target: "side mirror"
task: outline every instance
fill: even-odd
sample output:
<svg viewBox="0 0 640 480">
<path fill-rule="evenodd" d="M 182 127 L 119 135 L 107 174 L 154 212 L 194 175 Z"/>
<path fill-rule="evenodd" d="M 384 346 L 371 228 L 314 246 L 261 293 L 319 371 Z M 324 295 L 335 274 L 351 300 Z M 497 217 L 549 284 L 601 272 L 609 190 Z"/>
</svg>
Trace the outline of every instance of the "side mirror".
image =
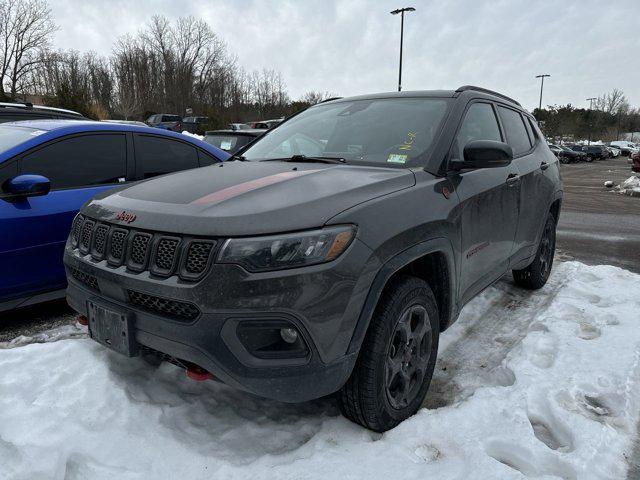
<svg viewBox="0 0 640 480">
<path fill-rule="evenodd" d="M 43 196 L 48 194 L 50 190 L 50 183 L 49 179 L 41 175 L 27 174 L 23 174 L 14 177 L 4 182 L 2 186 L 2 191 L 5 197 L 14 198 L 24 197 Z"/>
<path fill-rule="evenodd" d="M 507 144 L 502 142 L 487 140 L 472 140 L 466 144 L 463 151 L 464 157 L 464 161 L 458 161 L 453 163 L 453 167 L 458 170 L 467 168 L 471 169 L 490 168 L 504 167 L 510 164 L 513 158 L 513 149 Z"/>
</svg>

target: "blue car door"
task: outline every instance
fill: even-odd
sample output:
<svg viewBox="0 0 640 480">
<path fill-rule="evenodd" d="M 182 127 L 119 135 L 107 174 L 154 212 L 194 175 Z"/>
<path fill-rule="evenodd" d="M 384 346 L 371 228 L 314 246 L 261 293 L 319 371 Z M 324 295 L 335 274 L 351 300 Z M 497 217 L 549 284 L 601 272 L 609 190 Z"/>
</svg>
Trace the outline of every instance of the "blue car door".
<svg viewBox="0 0 640 480">
<path fill-rule="evenodd" d="M 44 196 L 28 197 L 10 201 L 0 200 L 0 215 L 3 225 L 0 241 L 0 263 L 3 273 L 0 277 L 0 301 L 65 288 L 66 282 L 62 259 L 64 246 L 75 214 L 86 201 L 99 192 L 127 180 L 127 133 L 92 133 L 66 137 L 32 151 L 15 160 L 18 174 L 37 174 L 48 178 L 51 183 L 51 192 Z"/>
</svg>

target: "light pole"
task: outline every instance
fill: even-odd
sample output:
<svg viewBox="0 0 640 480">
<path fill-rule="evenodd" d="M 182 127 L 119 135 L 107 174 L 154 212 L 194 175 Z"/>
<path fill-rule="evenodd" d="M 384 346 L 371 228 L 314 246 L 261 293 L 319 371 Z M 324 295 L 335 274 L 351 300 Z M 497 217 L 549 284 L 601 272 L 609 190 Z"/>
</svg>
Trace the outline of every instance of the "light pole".
<svg viewBox="0 0 640 480">
<path fill-rule="evenodd" d="M 586 100 L 590 102 L 589 113 L 589 122 L 588 124 L 589 128 L 588 141 L 588 145 L 590 145 L 590 143 L 592 132 L 592 124 L 591 113 L 593 106 L 593 101 L 597 100 L 597 98 L 595 97 L 591 97 L 586 99 Z"/>
<path fill-rule="evenodd" d="M 398 89 L 399 93 L 402 88 L 402 67 L 403 45 L 403 36 L 404 14 L 406 12 L 412 12 L 416 9 L 412 7 L 404 7 L 406 8 L 397 9 L 390 12 L 393 15 L 401 14 L 401 24 L 400 47 L 399 72 Z"/>
<path fill-rule="evenodd" d="M 550 77 L 552 75 L 548 74 L 540 74 L 542 75 L 538 75 L 534 78 L 541 78 L 540 101 L 539 99 L 539 111 L 541 110 L 542 104 L 542 99 L 544 82 L 544 78 L 546 77 Z"/>
</svg>

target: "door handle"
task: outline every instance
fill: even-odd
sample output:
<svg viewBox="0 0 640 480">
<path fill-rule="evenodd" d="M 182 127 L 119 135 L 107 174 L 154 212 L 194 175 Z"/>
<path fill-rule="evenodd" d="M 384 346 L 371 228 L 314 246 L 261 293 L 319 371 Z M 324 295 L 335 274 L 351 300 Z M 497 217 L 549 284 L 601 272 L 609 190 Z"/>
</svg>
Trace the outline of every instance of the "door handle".
<svg viewBox="0 0 640 480">
<path fill-rule="evenodd" d="M 506 181 L 506 183 L 510 186 L 512 186 L 518 183 L 520 178 L 518 174 L 516 173 L 510 173 L 507 178 Z"/>
<path fill-rule="evenodd" d="M 549 164 L 547 162 L 543 161 L 540 166 L 540 167 L 542 171 L 546 170 L 549 166 Z"/>
</svg>

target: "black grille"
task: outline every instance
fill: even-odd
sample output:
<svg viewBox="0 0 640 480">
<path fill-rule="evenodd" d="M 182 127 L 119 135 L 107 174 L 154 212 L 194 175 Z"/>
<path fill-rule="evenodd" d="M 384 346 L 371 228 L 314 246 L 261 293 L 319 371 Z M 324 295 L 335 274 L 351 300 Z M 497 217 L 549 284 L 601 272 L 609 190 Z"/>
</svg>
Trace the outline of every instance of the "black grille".
<svg viewBox="0 0 640 480">
<path fill-rule="evenodd" d="M 143 268 L 146 262 L 148 247 L 151 236 L 147 234 L 139 233 L 135 233 L 133 239 L 131 243 L 131 249 L 129 253 L 130 263 L 135 266 Z"/>
<path fill-rule="evenodd" d="M 109 257 L 112 263 L 119 263 L 122 261 L 125 247 L 125 243 L 128 233 L 127 231 L 120 229 L 112 230 L 109 248 Z"/>
<path fill-rule="evenodd" d="M 189 246 L 185 266 L 185 270 L 190 274 L 195 275 L 199 275 L 204 272 L 207 267 L 209 259 L 213 246 L 213 244 L 208 242 L 192 242 Z"/>
<path fill-rule="evenodd" d="M 176 274 L 184 281 L 195 282 L 201 279 L 208 270 L 215 252 L 216 240 L 200 239 L 188 237 L 172 236 L 161 233 L 146 232 L 119 225 L 114 225 L 78 215 L 73 221 L 70 241 L 73 248 L 78 248 L 83 256 L 90 253 L 94 262 L 105 260 L 113 267 L 126 266 L 127 270 L 138 273 L 147 270 L 153 275 L 165 278 Z"/>
<path fill-rule="evenodd" d="M 80 250 L 84 253 L 88 253 L 91 243 L 92 234 L 95 223 L 90 220 L 86 220 L 83 225 L 80 238 L 79 245 Z"/>
<path fill-rule="evenodd" d="M 130 303 L 144 310 L 178 320 L 187 321 L 193 321 L 199 316 L 200 312 L 196 306 L 190 303 L 167 299 L 139 292 L 128 290 L 129 299 Z"/>
<path fill-rule="evenodd" d="M 74 279 L 88 287 L 94 290 L 99 291 L 97 280 L 94 276 L 81 271 L 73 267 L 69 267 L 70 272 Z"/>
<path fill-rule="evenodd" d="M 98 259 L 101 259 L 105 253 L 106 241 L 109 228 L 107 225 L 101 224 L 96 227 L 94 234 L 93 246 L 92 255 Z"/>
<path fill-rule="evenodd" d="M 83 223 L 85 219 L 82 215 L 77 215 L 74 220 L 73 222 L 72 229 L 72 243 L 73 245 L 77 245 L 79 240 Z"/>
<path fill-rule="evenodd" d="M 174 266 L 177 254 L 177 250 L 179 243 L 179 239 L 167 238 L 162 238 L 158 243 L 158 245 L 154 260 L 154 265 L 158 271 L 165 272 L 171 272 Z"/>
</svg>

